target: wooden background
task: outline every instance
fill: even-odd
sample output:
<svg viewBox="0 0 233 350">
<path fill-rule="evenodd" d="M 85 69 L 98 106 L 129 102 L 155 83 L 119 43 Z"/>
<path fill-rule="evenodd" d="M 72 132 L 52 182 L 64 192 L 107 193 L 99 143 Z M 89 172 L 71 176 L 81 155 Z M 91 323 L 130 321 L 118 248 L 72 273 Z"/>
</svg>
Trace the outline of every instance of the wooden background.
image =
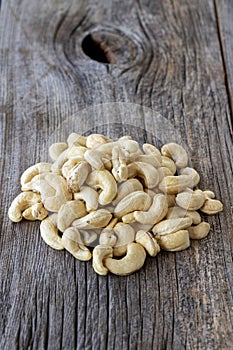
<svg viewBox="0 0 233 350">
<path fill-rule="evenodd" d="M 1 259 L 0 322 L 0 350 L 25 349 L 180 349 L 233 349 L 233 274 L 232 253 L 233 249 L 232 226 L 232 139 L 233 75 L 233 5 L 231 0 L 124 0 L 50 0 L 46 1 L 26 0 L 2 0 L 0 16 L 0 52 L 1 78 L 0 82 L 1 144 L 1 225 L 0 248 Z M 52 142 L 65 139 L 71 131 L 86 133 L 105 132 L 114 138 L 129 132 L 141 142 L 152 141 L 158 145 L 164 141 L 179 140 L 188 150 L 191 163 L 201 174 L 200 187 L 212 189 L 224 204 L 224 212 L 219 215 L 204 218 L 212 225 L 210 235 L 201 241 L 192 241 L 190 249 L 177 253 L 162 252 L 155 258 L 147 258 L 145 265 L 139 272 L 127 277 L 108 276 L 100 277 L 94 273 L 91 264 L 77 261 L 65 251 L 59 252 L 47 247 L 40 237 L 38 222 L 14 224 L 8 221 L 7 210 L 12 200 L 20 191 L 19 178 L 24 169 L 37 162 L 47 160 L 47 148 Z M 83 39 L 91 34 L 84 45 L 85 52 L 96 50 L 96 57 L 110 63 L 104 64 L 91 59 L 82 50 Z"/>
</svg>

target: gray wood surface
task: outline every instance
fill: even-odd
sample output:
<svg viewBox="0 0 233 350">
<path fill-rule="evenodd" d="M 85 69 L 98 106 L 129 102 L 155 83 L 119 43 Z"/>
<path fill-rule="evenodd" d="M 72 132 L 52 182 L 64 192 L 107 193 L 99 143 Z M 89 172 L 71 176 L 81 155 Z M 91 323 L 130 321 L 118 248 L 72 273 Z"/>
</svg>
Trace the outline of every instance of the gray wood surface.
<svg viewBox="0 0 233 350">
<path fill-rule="evenodd" d="M 133 349 L 233 349 L 233 339 L 232 198 L 232 129 L 231 120 L 232 82 L 232 43 L 231 39 L 233 6 L 230 1 L 199 0 L 195 1 L 182 0 L 94 1 L 51 0 L 43 2 L 33 0 L 10 0 L 1 2 L 0 21 L 0 65 L 1 73 L 0 96 L 1 126 L 0 140 L 1 146 L 1 198 L 0 272 L 1 278 L 0 303 L 0 349 Z M 161 253 L 155 258 L 147 258 L 145 265 L 140 271 L 127 277 L 108 276 L 100 277 L 94 273 L 91 264 L 77 261 L 65 251 L 59 252 L 47 247 L 40 237 L 38 222 L 13 224 L 8 220 L 7 211 L 12 200 L 20 191 L 19 178 L 24 169 L 37 162 L 48 159 L 47 150 L 52 141 L 65 140 L 71 131 L 87 134 L 94 131 L 103 132 L 113 137 L 131 133 L 138 141 L 154 142 L 158 146 L 167 141 L 180 141 L 190 154 L 190 162 L 201 174 L 200 188 L 211 188 L 224 205 L 224 213 L 206 218 L 212 227 L 208 237 L 200 241 L 192 241 L 190 249 L 177 253 Z M 93 32 L 87 46 L 98 48 L 109 64 L 104 64 L 91 59 L 82 51 L 82 40 Z"/>
</svg>

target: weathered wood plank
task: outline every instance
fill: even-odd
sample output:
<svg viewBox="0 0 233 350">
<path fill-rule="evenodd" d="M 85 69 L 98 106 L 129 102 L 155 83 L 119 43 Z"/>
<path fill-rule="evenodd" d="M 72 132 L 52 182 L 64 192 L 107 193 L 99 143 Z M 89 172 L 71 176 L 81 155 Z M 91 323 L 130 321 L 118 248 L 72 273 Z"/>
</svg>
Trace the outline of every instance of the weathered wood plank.
<svg viewBox="0 0 233 350">
<path fill-rule="evenodd" d="M 119 4 L 117 0 L 105 2 L 57 0 L 41 3 L 29 0 L 2 2 L 0 17 L 0 37 L 2 82 L 0 95 L 1 103 L 1 222 L 0 253 L 1 295 L 0 348 L 5 349 L 202 349 L 229 349 L 233 347 L 232 338 L 232 285 L 232 147 L 229 103 L 214 3 L 210 0 L 192 2 L 185 0 L 148 1 L 129 1 Z M 185 145 L 191 157 L 190 161 L 201 174 L 201 188 L 213 189 L 224 204 L 224 212 L 217 216 L 206 218 L 211 225 L 211 235 L 199 242 L 192 242 L 191 249 L 175 254 L 162 252 L 154 259 L 148 258 L 144 267 L 137 274 L 120 278 L 116 276 L 100 277 L 94 273 L 90 263 L 77 262 L 66 252 L 56 252 L 46 246 L 39 236 L 39 223 L 11 224 L 7 218 L 7 209 L 15 195 L 20 191 L 19 176 L 25 168 L 38 161 L 46 160 L 48 146 L 54 141 L 66 138 L 72 130 L 87 133 L 94 131 L 106 133 L 113 137 L 131 133 L 139 141 L 153 141 L 160 145 L 167 140 L 177 140 Z M 101 34 L 110 41 L 109 46 L 117 64 L 102 64 L 88 58 L 82 51 L 82 39 L 94 30 L 99 30 L 94 36 L 98 43 Z M 121 105 L 113 104 L 96 107 L 100 103 L 118 101 L 142 105 L 148 108 L 140 109 L 131 105 L 131 114 Z M 119 38 L 120 47 L 116 48 L 111 40 L 112 35 Z M 88 112 L 82 112 L 88 106 Z"/>
</svg>

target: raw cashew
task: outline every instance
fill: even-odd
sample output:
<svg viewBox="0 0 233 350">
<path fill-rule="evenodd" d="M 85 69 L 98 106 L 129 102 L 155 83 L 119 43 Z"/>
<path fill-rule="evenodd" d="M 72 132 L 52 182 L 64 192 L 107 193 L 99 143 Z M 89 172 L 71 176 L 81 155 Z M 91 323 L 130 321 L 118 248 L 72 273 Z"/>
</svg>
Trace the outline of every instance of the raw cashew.
<svg viewBox="0 0 233 350">
<path fill-rule="evenodd" d="M 32 180 L 34 176 L 35 176 L 42 173 L 49 173 L 51 170 L 51 165 L 52 164 L 40 162 L 42 163 L 38 163 L 30 167 L 26 170 L 23 173 L 20 180 L 21 184 L 21 186 L 25 186 L 24 185 Z"/>
<path fill-rule="evenodd" d="M 86 181 L 87 185 L 88 185 L 93 188 L 98 189 L 102 189 L 102 191 L 99 196 L 99 202 L 101 205 L 105 205 L 109 204 L 113 200 L 117 193 L 117 186 L 116 182 L 114 178 L 108 170 L 102 170 L 98 171 L 96 170 L 89 174 L 89 175 Z"/>
<path fill-rule="evenodd" d="M 66 250 L 70 253 L 77 259 L 83 261 L 87 261 L 91 259 L 92 255 L 90 251 L 81 241 L 81 237 L 79 232 L 76 228 L 72 227 L 68 227 L 64 232 L 61 239 L 64 246 Z"/>
<path fill-rule="evenodd" d="M 180 169 L 180 172 L 181 176 L 188 176 L 189 180 L 189 185 L 186 187 L 194 187 L 199 183 L 200 179 L 200 177 L 198 173 L 195 169 L 188 167 Z"/>
<path fill-rule="evenodd" d="M 192 226 L 188 228 L 189 236 L 192 239 L 200 239 L 205 238 L 208 234 L 210 230 L 210 224 L 206 222 L 202 222 L 195 226 Z"/>
<path fill-rule="evenodd" d="M 125 159 L 120 148 L 121 147 L 115 146 L 112 151 L 112 164 L 113 166 L 112 173 L 117 182 L 119 182 L 126 181 L 128 177 L 128 170 Z"/>
<path fill-rule="evenodd" d="M 82 146 L 86 146 L 86 139 L 88 139 L 84 136 L 82 136 L 76 133 L 72 133 L 68 136 L 67 140 L 68 146 L 71 147 L 74 145 L 75 146 L 81 145 Z"/>
<path fill-rule="evenodd" d="M 97 237 L 97 232 L 94 230 L 79 230 L 81 237 L 81 239 L 84 245 L 90 246 L 92 243 L 96 241 Z"/>
<path fill-rule="evenodd" d="M 67 149 L 67 155 L 68 159 L 79 160 L 85 160 L 84 157 L 85 154 L 87 150 L 87 148 L 79 145 L 77 146 L 73 145 L 73 146 Z"/>
<path fill-rule="evenodd" d="M 100 245 L 113 247 L 115 244 L 117 240 L 117 238 L 115 234 L 113 229 L 111 228 L 107 228 L 103 229 L 99 237 L 99 243 Z"/>
<path fill-rule="evenodd" d="M 42 203 L 37 203 L 35 204 L 34 204 L 30 207 L 23 211 L 22 216 L 27 220 L 33 221 L 36 220 L 41 220 L 45 219 L 48 215 L 48 213 L 46 209 L 44 207 Z"/>
<path fill-rule="evenodd" d="M 102 209 L 98 209 L 100 210 L 94 211 L 92 212 L 83 217 L 73 221 L 72 226 L 74 226 L 78 228 L 79 229 L 88 229 L 103 228 L 108 224 L 112 217 L 112 215 L 108 210 Z"/>
<path fill-rule="evenodd" d="M 135 240 L 135 233 L 134 229 L 130 225 L 123 223 L 118 223 L 113 229 L 117 238 L 117 239 L 116 243 L 113 248 L 113 252 L 114 256 L 121 256 L 125 254 L 127 250 L 127 245 Z"/>
<path fill-rule="evenodd" d="M 130 223 L 134 223 L 136 220 L 134 214 L 134 212 L 132 212 L 127 214 L 123 216 L 122 215 L 122 219 L 121 217 L 122 222 L 129 224 Z"/>
<path fill-rule="evenodd" d="M 145 231 L 141 230 L 137 232 L 135 241 L 143 246 L 150 256 L 155 257 L 160 250 L 160 247 L 157 242 L 152 233 Z"/>
<path fill-rule="evenodd" d="M 124 275 L 128 275 L 140 269 L 144 264 L 146 257 L 146 253 L 144 249 L 140 244 L 132 242 L 133 243 L 128 243 L 126 256 L 121 259 L 105 258 L 104 260 L 104 264 L 109 271 L 114 274 L 124 276 Z"/>
<path fill-rule="evenodd" d="M 134 214 L 135 219 L 142 224 L 155 224 L 160 221 L 165 217 L 168 210 L 168 206 L 166 198 L 166 196 L 162 194 L 156 194 L 153 199 L 152 205 L 151 206 L 147 212 L 143 211 L 135 211 Z"/>
<path fill-rule="evenodd" d="M 80 192 L 74 193 L 74 199 L 77 200 L 79 199 L 84 201 L 88 212 L 92 211 L 97 210 L 98 206 L 98 200 L 99 196 L 97 192 L 92 188 L 88 186 L 82 186 L 80 190 Z"/>
<path fill-rule="evenodd" d="M 183 218 L 167 219 L 160 222 L 155 225 L 152 230 L 154 234 L 159 235 L 165 235 L 176 232 L 176 231 L 183 230 L 191 226 L 192 224 L 192 219 L 189 217 L 185 217 Z"/>
<path fill-rule="evenodd" d="M 215 198 L 215 193 L 209 190 L 205 190 L 204 192 L 203 190 L 203 194 L 205 197 L 205 199 L 211 199 Z"/>
<path fill-rule="evenodd" d="M 62 167 L 62 170 L 61 171 L 63 176 L 67 179 L 71 170 L 80 162 L 84 159 L 83 158 L 77 159 L 77 158 L 75 159 L 70 159 L 66 161 Z"/>
<path fill-rule="evenodd" d="M 145 187 L 150 188 L 156 187 L 159 181 L 159 177 L 158 170 L 150 164 L 141 162 L 135 162 L 130 164 L 129 163 L 128 170 L 130 173 L 130 169 L 133 165 L 135 168 L 135 175 L 133 176 L 136 176 L 142 179 L 144 183 Z"/>
<path fill-rule="evenodd" d="M 125 197 L 129 194 L 136 191 L 143 191 L 143 187 L 140 181 L 136 179 L 129 179 L 121 184 L 118 188 L 117 192 L 117 196 L 115 198 L 112 202 L 114 206 L 119 203 L 119 201 Z"/>
<path fill-rule="evenodd" d="M 160 168 L 161 164 L 159 160 L 151 154 L 142 154 L 140 155 L 135 158 L 135 162 L 139 162 L 148 163 L 155 167 L 156 168 Z"/>
<path fill-rule="evenodd" d="M 164 156 L 162 156 L 162 167 L 165 167 L 169 169 L 173 176 L 176 172 L 176 166 L 173 160 L 168 157 Z"/>
<path fill-rule="evenodd" d="M 152 200 L 150 196 L 146 193 L 142 191 L 136 191 L 134 192 L 129 194 L 120 201 L 116 206 L 114 212 L 115 216 L 119 218 L 127 214 L 136 210 L 148 210 L 152 202 Z"/>
<path fill-rule="evenodd" d="M 57 158 L 53 164 L 52 163 L 51 170 L 52 172 L 57 174 L 61 174 L 61 170 L 64 164 L 68 159 L 67 153 L 68 151 L 68 149 L 67 149 L 63 151 Z"/>
<path fill-rule="evenodd" d="M 191 168 L 186 167 L 180 170 L 181 175 L 177 176 L 167 176 L 160 182 L 159 187 L 160 190 L 168 194 L 176 194 L 183 191 L 188 187 L 193 187 L 197 185 L 200 179 L 200 177 L 196 170 Z"/>
<path fill-rule="evenodd" d="M 58 212 L 57 223 L 58 229 L 62 232 L 64 232 L 72 223 L 75 219 L 78 219 L 85 216 L 87 213 L 85 205 L 82 201 L 78 200 L 71 200 L 73 201 L 68 201 L 61 206 Z"/>
<path fill-rule="evenodd" d="M 49 185 L 45 179 L 48 173 L 42 173 L 44 174 L 35 175 L 31 181 L 23 185 L 21 189 L 23 191 L 31 191 L 40 193 L 42 201 L 43 202 L 46 198 L 54 196 L 56 192 L 54 188 Z"/>
<path fill-rule="evenodd" d="M 109 161 L 111 165 L 111 163 L 110 161 L 105 154 L 99 151 L 99 147 L 92 149 L 86 151 L 84 155 L 85 160 L 95 169 L 98 170 L 104 170 L 105 168 L 109 168 Z M 110 167 L 111 169 L 111 166 Z"/>
<path fill-rule="evenodd" d="M 91 168 L 89 164 L 85 161 L 80 161 L 69 173 L 67 180 L 68 188 L 70 192 L 78 192 L 80 191 L 80 187 L 83 185 L 87 178 L 87 177 L 91 171 Z"/>
<path fill-rule="evenodd" d="M 179 251 L 187 249 L 190 245 L 189 236 L 189 234 L 187 230 L 179 230 L 177 232 L 162 236 L 156 236 L 157 241 L 161 248 L 167 251 Z"/>
<path fill-rule="evenodd" d="M 143 145 L 143 150 L 146 155 L 152 155 L 157 159 L 160 164 L 162 164 L 162 157 L 160 152 L 155 146 L 151 144 L 146 143 L 144 144 Z"/>
<path fill-rule="evenodd" d="M 173 175 L 172 171 L 167 167 L 163 166 L 159 168 L 158 168 L 159 184 L 164 178 L 164 177 L 168 176 L 172 176 Z"/>
<path fill-rule="evenodd" d="M 167 143 L 169 144 L 165 144 L 161 149 L 161 152 L 163 156 L 166 156 L 172 159 L 175 163 L 178 168 L 183 168 L 187 166 L 188 162 L 188 156 L 184 148 L 176 143 Z"/>
<path fill-rule="evenodd" d="M 130 223 L 130 226 L 135 230 L 133 231 L 137 232 L 141 230 L 145 231 L 146 232 L 151 230 L 154 225 L 153 224 L 149 224 L 145 225 L 141 224 L 138 222 L 132 222 L 134 223 Z"/>
<path fill-rule="evenodd" d="M 182 208 L 177 206 L 174 206 L 169 208 L 166 217 L 166 219 L 172 219 L 177 218 L 190 217 L 192 220 L 192 224 L 195 225 L 199 224 L 201 222 L 201 218 L 200 214 L 196 211 L 186 210 Z"/>
<path fill-rule="evenodd" d="M 22 220 L 23 216 L 22 217 L 22 212 L 23 212 L 30 207 L 35 204 L 40 203 L 41 199 L 41 197 L 39 194 L 31 192 L 23 192 L 18 195 L 13 201 L 8 211 L 8 215 L 11 221 L 16 222 L 18 222 Z"/>
<path fill-rule="evenodd" d="M 61 176 L 56 174 L 50 174 L 46 175 L 45 180 L 50 186 L 54 188 L 56 192 L 55 196 L 46 198 L 43 200 L 44 206 L 48 211 L 54 212 L 58 212 L 61 206 L 68 201 L 72 199 L 72 194 L 68 192 L 68 191 L 65 179 Z"/>
<path fill-rule="evenodd" d="M 206 214 L 210 215 L 217 214 L 217 213 L 222 211 L 223 209 L 223 205 L 219 200 L 208 198 L 204 203 L 204 204 L 200 209 L 200 211 L 204 212 Z"/>
<path fill-rule="evenodd" d="M 187 191 L 177 194 L 176 199 L 176 201 L 177 205 L 184 209 L 189 210 L 196 210 L 200 209 L 203 205 L 205 200 L 205 198 L 202 191 L 200 190 L 196 190 L 194 191 Z"/>
<path fill-rule="evenodd" d="M 126 160 L 131 161 L 133 161 L 137 155 L 142 154 L 142 152 L 140 149 L 138 142 L 134 141 L 136 140 L 121 139 L 116 143 L 121 146 L 120 147 L 124 156 L 125 156 Z"/>
<path fill-rule="evenodd" d="M 57 214 L 53 214 L 49 216 L 46 219 L 41 222 L 40 227 L 41 236 L 45 243 L 54 249 L 59 250 L 65 249 L 64 248 L 64 246 L 62 242 L 61 238 L 58 233 L 57 222 Z"/>
<path fill-rule="evenodd" d="M 108 271 L 108 268 L 105 267 L 103 263 L 104 258 L 111 258 L 113 250 L 112 247 L 108 246 L 99 245 L 95 247 L 93 251 L 93 263 L 92 265 L 96 273 L 97 273 L 100 275 L 107 275 Z"/>
<path fill-rule="evenodd" d="M 67 144 L 62 142 L 63 143 L 56 143 L 52 144 L 49 148 L 49 155 L 52 160 L 52 161 L 56 161 L 56 160 L 62 152 L 63 152 L 68 148 Z"/>
<path fill-rule="evenodd" d="M 105 143 L 113 141 L 104 135 L 100 134 L 89 134 L 91 135 L 87 136 L 86 143 L 86 147 L 89 148 L 93 148 Z"/>
</svg>

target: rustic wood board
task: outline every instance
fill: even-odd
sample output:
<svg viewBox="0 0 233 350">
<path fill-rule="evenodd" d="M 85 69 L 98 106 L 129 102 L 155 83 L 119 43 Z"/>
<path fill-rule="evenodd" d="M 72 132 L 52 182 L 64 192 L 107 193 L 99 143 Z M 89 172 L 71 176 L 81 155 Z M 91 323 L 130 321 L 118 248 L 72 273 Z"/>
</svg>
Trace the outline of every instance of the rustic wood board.
<svg viewBox="0 0 233 350">
<path fill-rule="evenodd" d="M 233 12 L 232 5 L 227 1 L 229 11 L 222 7 L 223 1 L 201 0 L 191 2 L 187 0 L 141 1 L 87 1 L 53 0 L 42 2 L 31 0 L 1 2 L 0 22 L 1 82 L 0 98 L 1 118 L 1 225 L 0 248 L 1 260 L 0 349 L 226 349 L 233 348 L 232 324 L 233 320 L 232 217 L 232 127 L 231 123 L 232 73 L 230 36 L 222 36 L 224 28 L 231 28 L 226 15 Z M 206 217 L 211 226 L 211 234 L 201 241 L 192 242 L 190 249 L 177 253 L 162 252 L 155 259 L 149 258 L 139 272 L 127 277 L 108 276 L 100 278 L 94 272 L 90 263 L 79 262 L 66 252 L 57 252 L 46 246 L 39 236 L 39 223 L 11 224 L 7 217 L 7 210 L 12 200 L 20 191 L 19 178 L 24 169 L 36 162 L 48 159 L 46 151 L 52 142 L 66 139 L 70 131 L 89 133 L 94 131 L 105 132 L 114 137 L 130 133 L 141 142 L 152 141 L 159 145 L 164 141 L 178 140 L 187 147 L 192 165 L 201 173 L 200 187 L 213 189 L 224 204 L 224 212 L 214 217 Z M 103 64 L 90 59 L 82 51 L 82 40 L 93 31 L 105 41 L 108 36 L 113 54 L 105 59 L 115 60 L 118 64 Z M 136 108 L 129 103 L 146 106 Z M 129 105 L 114 104 L 114 102 L 125 102 Z M 113 103 L 101 107 L 101 103 Z"/>
</svg>

